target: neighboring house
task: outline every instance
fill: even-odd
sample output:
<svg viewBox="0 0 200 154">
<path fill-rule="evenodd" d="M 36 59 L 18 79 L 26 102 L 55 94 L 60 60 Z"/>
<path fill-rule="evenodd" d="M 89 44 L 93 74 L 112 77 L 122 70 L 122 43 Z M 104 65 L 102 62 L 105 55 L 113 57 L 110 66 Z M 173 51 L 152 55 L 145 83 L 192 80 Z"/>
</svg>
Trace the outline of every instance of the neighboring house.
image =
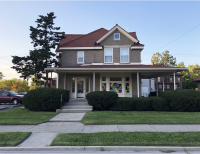
<svg viewBox="0 0 200 154">
<path fill-rule="evenodd" d="M 193 82 L 197 82 L 198 84 L 198 91 L 200 91 L 200 77 L 197 78 L 191 81 Z"/>
<path fill-rule="evenodd" d="M 164 83 L 163 81 L 163 76 L 158 77 L 154 79 L 155 89 L 156 91 L 158 87 L 158 92 L 159 91 L 162 92 L 160 91 L 174 90 L 174 79 L 173 74 L 168 74 L 170 75 L 165 75 L 164 78 Z M 176 73 L 175 74 L 175 89 L 182 89 L 182 74 Z M 157 85 L 156 81 L 157 83 L 158 81 L 158 86 Z M 164 84 L 164 87 L 163 85 Z"/>
<path fill-rule="evenodd" d="M 154 84 L 155 86 L 154 82 L 154 78 L 150 79 L 141 79 L 141 86 L 142 94 L 140 94 L 144 97 L 148 97 L 149 93 L 153 91 L 155 91 L 155 87 Z"/>
<path fill-rule="evenodd" d="M 110 30 L 102 28 L 99 29 L 87 34 L 66 34 L 65 36 L 66 38 L 61 40 L 58 47 L 56 51 L 59 55 L 60 67 L 52 68 L 46 68 L 47 73 L 52 71 L 57 73 L 57 88 L 61 88 L 65 89 L 70 90 L 70 98 L 85 98 L 86 94 L 93 91 L 113 91 L 117 93 L 119 97 L 141 97 L 141 79 L 149 79 L 157 77 L 165 74 L 173 73 L 181 71 L 188 69 L 186 68 L 161 66 L 155 65 L 141 65 L 141 53 L 144 48 L 144 45 L 140 43 L 135 32 L 128 32 L 119 26 L 117 25 Z"/>
</svg>

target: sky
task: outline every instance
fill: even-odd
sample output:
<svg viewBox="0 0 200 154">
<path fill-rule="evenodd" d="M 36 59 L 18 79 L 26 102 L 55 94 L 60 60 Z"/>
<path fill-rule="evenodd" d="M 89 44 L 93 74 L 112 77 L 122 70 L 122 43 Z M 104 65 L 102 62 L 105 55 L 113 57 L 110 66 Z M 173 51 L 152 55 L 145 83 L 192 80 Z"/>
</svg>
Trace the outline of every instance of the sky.
<svg viewBox="0 0 200 154">
<path fill-rule="evenodd" d="M 35 21 L 39 18 L 38 15 L 45 15 L 50 12 L 54 12 L 57 17 L 55 20 L 55 26 L 61 27 L 60 31 L 63 31 L 67 34 L 86 34 L 91 32 L 100 28 L 104 28 L 109 30 L 117 24 L 127 31 L 130 32 L 136 32 L 137 36 L 141 43 L 145 45 L 141 55 L 142 60 L 142 64 L 150 64 L 150 61 L 153 54 L 157 52 L 161 53 L 166 50 L 176 58 L 177 63 L 184 62 L 186 66 L 190 64 L 191 65 L 200 64 L 200 7 L 200 1 L 164 1 L 166 2 L 158 1 L 128 1 L 124 2 L 120 1 L 80 1 L 42 1 L 44 2 L 36 1 L 17 1 L 19 2 L 11 1 L 0 1 L 0 72 L 4 73 L 5 79 L 19 78 L 20 74 L 10 68 L 13 66 L 11 55 L 23 56 L 27 56 L 33 48 L 30 37 L 30 26 L 36 27 Z"/>
</svg>

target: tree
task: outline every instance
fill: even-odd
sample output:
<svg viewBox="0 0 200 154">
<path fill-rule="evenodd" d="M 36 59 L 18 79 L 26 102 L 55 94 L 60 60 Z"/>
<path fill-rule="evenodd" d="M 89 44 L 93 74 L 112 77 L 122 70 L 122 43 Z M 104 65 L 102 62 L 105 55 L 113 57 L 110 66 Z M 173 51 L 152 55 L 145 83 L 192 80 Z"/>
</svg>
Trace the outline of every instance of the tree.
<svg viewBox="0 0 200 154">
<path fill-rule="evenodd" d="M 37 27 L 35 28 L 31 26 L 30 27 L 31 35 L 30 33 L 30 37 L 32 40 L 31 44 L 32 43 L 34 47 L 34 50 L 31 50 L 29 56 L 21 57 L 16 56 L 12 56 L 13 58 L 12 63 L 13 61 L 14 66 L 10 68 L 15 69 L 18 73 L 22 73 L 20 77 L 22 77 L 27 80 L 33 76 L 35 76 L 35 79 L 41 79 L 41 78 L 48 81 L 48 78 L 46 78 L 44 69 L 48 67 L 48 66 L 55 67 L 59 65 L 59 64 L 56 58 L 56 54 L 52 52 L 51 53 L 51 49 L 55 49 L 56 46 L 59 45 L 59 41 L 64 38 L 64 32 L 57 32 L 57 30 L 60 30 L 60 27 L 54 27 L 54 20 L 56 17 L 53 12 L 50 13 L 46 15 L 48 16 L 39 15 L 40 18 L 35 21 L 37 23 Z"/>
<path fill-rule="evenodd" d="M 192 82 L 192 80 L 200 76 L 200 66 L 197 64 L 193 65 L 188 65 L 187 68 L 189 69 L 181 72 L 178 72 L 183 75 L 182 78 L 182 83 L 183 89 L 194 89 L 198 87 L 198 86 L 196 82 Z M 178 67 L 185 67 L 184 62 L 180 62 L 182 63 L 178 63 L 177 66 Z"/>
<path fill-rule="evenodd" d="M 12 89 L 12 91 L 14 91 L 18 93 L 19 92 L 27 92 L 29 89 L 28 82 L 24 80 L 18 80 L 13 84 Z"/>
<path fill-rule="evenodd" d="M 3 75 L 1 71 L 0 73 L 0 80 L 2 80 L 4 76 Z"/>
<path fill-rule="evenodd" d="M 42 85 L 44 85 L 44 81 L 43 80 L 33 79 L 36 77 L 33 77 L 32 80 L 31 84 L 30 89 L 31 90 L 39 88 L 42 88 Z"/>
<path fill-rule="evenodd" d="M 171 55 L 169 55 L 169 51 L 165 50 L 167 51 L 162 52 L 162 54 L 161 54 L 157 52 L 154 54 L 153 55 L 151 59 L 151 63 L 158 65 L 171 66 L 176 66 L 176 58 L 175 58 Z"/>
</svg>

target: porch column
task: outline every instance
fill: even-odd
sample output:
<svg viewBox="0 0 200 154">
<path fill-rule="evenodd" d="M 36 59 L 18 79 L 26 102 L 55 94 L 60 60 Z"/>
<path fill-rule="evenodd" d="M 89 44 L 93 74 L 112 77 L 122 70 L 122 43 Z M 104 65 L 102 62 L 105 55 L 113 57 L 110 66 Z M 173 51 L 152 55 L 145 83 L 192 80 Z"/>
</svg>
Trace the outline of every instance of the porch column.
<svg viewBox="0 0 200 154">
<path fill-rule="evenodd" d="M 175 71 L 173 75 L 174 75 L 174 90 L 176 90 L 175 87 L 176 89 L 175 82 Z"/>
<path fill-rule="evenodd" d="M 139 72 L 137 72 L 137 92 L 139 98 Z"/>
<path fill-rule="evenodd" d="M 57 77 L 56 84 L 56 88 L 60 87 L 58 86 L 59 82 L 59 74 L 57 72 Z"/>
<path fill-rule="evenodd" d="M 163 77 L 163 93 L 164 91 L 164 75 Z"/>
<path fill-rule="evenodd" d="M 156 94 L 158 97 L 158 78 L 157 76 L 156 83 Z"/>
<path fill-rule="evenodd" d="M 66 89 L 66 73 L 64 76 L 64 89 Z"/>
<path fill-rule="evenodd" d="M 93 72 L 93 91 L 95 91 L 95 72 Z"/>
<path fill-rule="evenodd" d="M 149 79 L 149 95 L 151 91 L 151 79 Z"/>
</svg>

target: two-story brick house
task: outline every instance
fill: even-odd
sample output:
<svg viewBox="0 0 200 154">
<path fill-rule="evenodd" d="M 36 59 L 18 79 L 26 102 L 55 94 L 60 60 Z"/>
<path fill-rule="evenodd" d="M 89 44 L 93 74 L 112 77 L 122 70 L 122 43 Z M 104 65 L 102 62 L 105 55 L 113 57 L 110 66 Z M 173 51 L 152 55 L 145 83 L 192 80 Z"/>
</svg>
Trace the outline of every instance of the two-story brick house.
<svg viewBox="0 0 200 154">
<path fill-rule="evenodd" d="M 140 43 L 135 32 L 128 32 L 119 26 L 117 25 L 110 30 L 102 28 L 87 34 L 65 34 L 66 38 L 61 40 L 59 45 L 56 51 L 60 56 L 59 63 L 60 61 L 60 67 L 54 68 L 46 68 L 46 71 L 50 72 L 53 71 L 57 73 L 57 88 L 61 88 L 65 89 L 70 90 L 70 98 L 85 98 L 85 96 L 88 92 L 97 91 L 113 91 L 117 93 L 119 97 L 141 97 L 141 79 L 148 79 L 184 70 L 187 68 L 168 67 L 164 66 L 152 65 L 141 65 L 141 52 L 144 48 L 144 45 Z"/>
<path fill-rule="evenodd" d="M 174 81 L 173 74 L 168 74 L 170 75 L 161 76 L 163 77 L 158 77 L 154 79 L 155 89 L 155 90 L 159 89 L 157 90 L 161 92 L 162 91 L 174 90 Z M 176 73 L 175 74 L 175 89 L 182 89 L 182 74 Z M 158 86 L 157 84 L 158 82 Z"/>
</svg>

